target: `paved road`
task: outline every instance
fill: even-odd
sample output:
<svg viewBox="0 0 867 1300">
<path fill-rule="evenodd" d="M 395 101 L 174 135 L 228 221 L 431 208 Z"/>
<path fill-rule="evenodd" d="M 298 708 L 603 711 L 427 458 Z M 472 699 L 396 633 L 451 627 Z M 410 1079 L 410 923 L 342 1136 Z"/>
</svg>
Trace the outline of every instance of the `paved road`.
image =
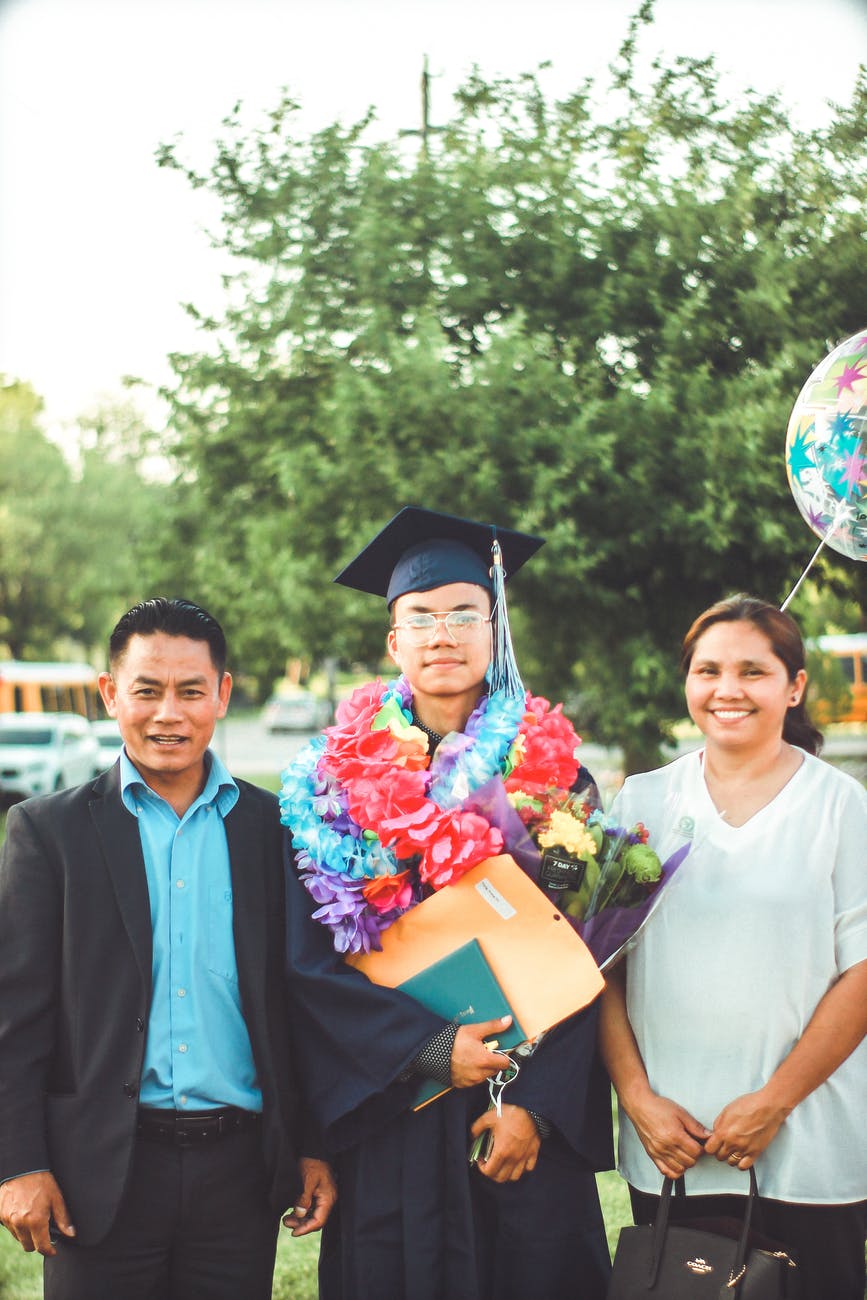
<svg viewBox="0 0 867 1300">
<path fill-rule="evenodd" d="M 310 737 L 309 733 L 289 733 L 269 734 L 257 716 L 234 718 L 230 716 L 218 724 L 214 744 L 214 748 L 231 771 L 246 777 L 276 777 Z"/>
<path fill-rule="evenodd" d="M 235 719 L 230 717 L 219 723 L 214 747 L 230 769 L 241 776 L 266 778 L 277 776 L 289 760 L 309 740 L 309 734 L 292 733 L 268 734 L 257 716 L 243 716 Z M 582 761 L 594 773 L 607 805 L 622 780 L 621 755 L 619 749 L 584 742 L 580 751 Z M 823 756 L 867 784 L 867 731 L 859 735 L 832 735 L 827 738 Z M 682 743 L 678 752 L 696 748 L 700 741 Z"/>
<path fill-rule="evenodd" d="M 242 776 L 278 774 L 290 759 L 310 739 L 310 733 L 282 733 L 274 735 L 267 732 L 256 716 L 235 718 L 229 716 L 218 724 L 214 747 L 228 767 Z M 595 774 L 620 771 L 620 751 L 585 742 L 580 749 L 582 760 Z"/>
</svg>

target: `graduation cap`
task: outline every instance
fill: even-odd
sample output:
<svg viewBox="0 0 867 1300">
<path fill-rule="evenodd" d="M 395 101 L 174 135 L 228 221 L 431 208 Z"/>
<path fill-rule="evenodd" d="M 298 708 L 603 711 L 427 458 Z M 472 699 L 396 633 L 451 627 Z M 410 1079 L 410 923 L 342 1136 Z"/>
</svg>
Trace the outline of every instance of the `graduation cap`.
<svg viewBox="0 0 867 1300">
<path fill-rule="evenodd" d="M 492 691 L 503 688 L 510 694 L 524 694 L 514 657 L 509 629 L 504 588 L 506 577 L 515 573 L 545 543 L 542 538 L 505 528 L 409 505 L 397 513 L 360 553 L 341 570 L 333 581 L 357 590 L 384 597 L 389 605 L 401 595 L 463 581 L 481 586 L 492 594 L 492 618 L 495 636 L 490 681 Z"/>
</svg>

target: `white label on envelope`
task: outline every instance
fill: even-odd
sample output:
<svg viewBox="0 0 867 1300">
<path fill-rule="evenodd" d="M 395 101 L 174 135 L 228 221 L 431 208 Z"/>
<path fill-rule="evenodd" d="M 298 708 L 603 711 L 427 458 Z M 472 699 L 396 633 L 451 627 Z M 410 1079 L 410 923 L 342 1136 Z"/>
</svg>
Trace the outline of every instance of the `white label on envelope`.
<svg viewBox="0 0 867 1300">
<path fill-rule="evenodd" d="M 476 890 L 487 903 L 504 919 L 509 919 L 516 915 L 516 910 L 495 887 L 488 878 L 482 878 L 475 886 Z"/>
</svg>

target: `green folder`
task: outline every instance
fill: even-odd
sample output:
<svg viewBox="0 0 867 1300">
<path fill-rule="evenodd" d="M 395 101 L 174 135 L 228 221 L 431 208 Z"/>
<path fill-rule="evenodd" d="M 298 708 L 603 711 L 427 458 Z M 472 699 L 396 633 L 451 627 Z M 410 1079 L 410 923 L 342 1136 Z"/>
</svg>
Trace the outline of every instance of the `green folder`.
<svg viewBox="0 0 867 1300">
<path fill-rule="evenodd" d="M 473 939 L 397 986 L 443 1019 L 459 1025 L 490 1020 L 511 1014 L 513 1023 L 497 1037 L 498 1047 L 506 1051 L 526 1041 L 526 1035 L 518 1022 L 489 965 L 478 940 Z M 449 1090 L 449 1086 L 425 1077 L 421 1082 L 411 1104 L 414 1111 Z"/>
</svg>

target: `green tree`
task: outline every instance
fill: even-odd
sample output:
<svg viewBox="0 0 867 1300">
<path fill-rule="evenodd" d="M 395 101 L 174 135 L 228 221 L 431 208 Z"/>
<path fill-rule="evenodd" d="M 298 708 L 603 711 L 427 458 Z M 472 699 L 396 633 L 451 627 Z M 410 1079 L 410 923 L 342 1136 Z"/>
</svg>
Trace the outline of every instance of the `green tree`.
<svg viewBox="0 0 867 1300">
<path fill-rule="evenodd" d="M 68 572 L 64 550 L 65 539 L 62 521 L 70 516 L 73 487 L 69 469 L 60 450 L 45 437 L 40 427 L 41 400 L 29 384 L 0 380 L 0 640 L 6 644 L 12 657 L 35 657 L 49 653 L 54 642 L 71 631 L 71 607 L 66 584 Z"/>
<path fill-rule="evenodd" d="M 84 550 L 71 583 L 80 622 L 80 638 L 102 657 L 108 633 L 121 613 L 145 596 L 179 592 L 190 578 L 184 559 L 182 538 L 186 527 L 182 486 L 175 483 L 175 468 L 161 453 L 160 432 L 153 430 L 131 399 L 103 403 L 79 416 L 74 429 L 76 513 L 69 542 L 71 549 L 83 544 Z"/>
<path fill-rule="evenodd" d="M 42 402 L 29 384 L 13 381 L 0 383 L 0 638 L 13 658 L 48 658 L 76 653 L 102 657 L 107 635 L 120 613 L 144 595 L 188 589 L 191 578 L 183 548 L 187 516 L 178 504 L 184 493 L 171 482 L 164 464 L 161 482 L 147 466 L 155 451 L 154 434 L 130 404 L 107 406 L 82 417 L 75 432 L 72 464 L 41 429 Z"/>
<path fill-rule="evenodd" d="M 382 618 L 371 602 L 329 589 L 328 578 L 396 507 L 413 501 L 541 532 L 549 543 L 515 584 L 516 638 L 528 681 L 551 694 L 576 692 L 586 733 L 624 745 L 628 769 L 650 764 L 683 705 L 675 668 L 678 640 L 701 607 L 735 588 L 781 600 L 813 548 L 787 489 L 782 456 L 787 417 L 800 386 L 833 341 L 864 324 L 858 262 L 865 191 L 867 77 L 828 128 L 799 132 L 775 96 L 725 98 L 712 60 L 656 61 L 649 80 L 639 74 L 638 46 L 653 5 L 644 2 L 629 29 L 602 100 L 588 82 L 560 102 L 545 96 L 544 73 L 490 83 L 474 72 L 457 96 L 455 117 L 427 155 L 415 156 L 399 141 L 371 141 L 371 120 L 298 136 L 293 102 L 286 97 L 263 129 L 246 129 L 236 108 L 208 175 L 186 167 L 173 145 L 159 159 L 217 195 L 224 215 L 218 242 L 236 260 L 222 319 L 201 319 L 203 350 L 174 358 L 174 448 L 202 493 L 212 580 L 232 595 L 238 650 L 261 663 L 291 653 L 374 659 L 382 646 Z M 829 554 L 818 572 L 844 592 L 864 578 Z"/>
</svg>

